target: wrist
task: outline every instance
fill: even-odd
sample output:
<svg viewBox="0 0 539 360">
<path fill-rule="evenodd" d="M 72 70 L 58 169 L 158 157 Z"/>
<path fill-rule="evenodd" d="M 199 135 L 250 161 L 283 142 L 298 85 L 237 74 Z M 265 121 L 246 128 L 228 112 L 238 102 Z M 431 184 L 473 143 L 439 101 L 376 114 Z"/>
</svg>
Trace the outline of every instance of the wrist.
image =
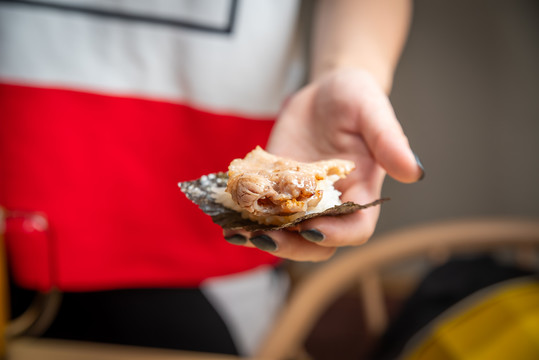
<svg viewBox="0 0 539 360">
<path fill-rule="evenodd" d="M 371 63 L 365 62 L 360 63 L 346 58 L 340 58 L 338 59 L 328 59 L 325 61 L 320 63 L 312 69 L 310 77 L 312 82 L 318 79 L 334 73 L 353 71 L 363 73 L 367 76 L 372 78 L 376 84 L 378 84 L 383 91 L 388 95 L 391 90 L 393 82 L 393 69 L 389 70 L 387 66 L 380 66 L 381 62 L 372 61 Z"/>
</svg>

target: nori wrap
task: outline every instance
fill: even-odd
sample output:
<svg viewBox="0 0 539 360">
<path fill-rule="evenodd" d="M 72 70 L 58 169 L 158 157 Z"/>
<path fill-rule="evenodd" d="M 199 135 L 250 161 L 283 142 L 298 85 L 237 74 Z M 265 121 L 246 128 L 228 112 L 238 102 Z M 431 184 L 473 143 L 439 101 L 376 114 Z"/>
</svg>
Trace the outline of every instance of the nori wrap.
<svg viewBox="0 0 539 360">
<path fill-rule="evenodd" d="M 203 176 L 197 180 L 182 182 L 178 184 L 183 193 L 192 201 L 199 206 L 201 210 L 212 218 L 213 222 L 219 225 L 224 229 L 254 231 L 276 230 L 291 227 L 298 224 L 303 221 L 321 216 L 335 216 L 349 214 L 359 210 L 378 205 L 385 201 L 390 200 L 387 198 L 379 199 L 367 204 L 362 205 L 351 202 L 347 202 L 333 207 L 321 212 L 308 214 L 298 218 L 291 222 L 280 225 L 268 225 L 262 224 L 243 218 L 240 212 L 230 209 L 216 202 L 213 195 L 215 188 L 223 188 L 227 186 L 228 178 L 227 173 L 222 172 Z"/>
</svg>

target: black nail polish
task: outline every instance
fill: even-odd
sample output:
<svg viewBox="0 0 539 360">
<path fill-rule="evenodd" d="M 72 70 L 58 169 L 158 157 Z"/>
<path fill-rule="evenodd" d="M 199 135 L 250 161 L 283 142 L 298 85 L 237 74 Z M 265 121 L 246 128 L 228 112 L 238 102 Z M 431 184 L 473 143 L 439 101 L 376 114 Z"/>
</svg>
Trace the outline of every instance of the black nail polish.
<svg viewBox="0 0 539 360">
<path fill-rule="evenodd" d="M 300 231 L 300 235 L 307 240 L 311 241 L 312 242 L 320 242 L 324 240 L 325 239 L 325 235 L 321 232 L 319 230 L 313 229 L 308 229 L 310 230 L 306 230 Z"/>
<path fill-rule="evenodd" d="M 272 252 L 277 250 L 277 245 L 273 239 L 270 236 L 262 234 L 262 235 L 255 236 L 251 238 L 250 239 L 251 243 L 256 247 L 261 250 L 268 251 Z"/>
<path fill-rule="evenodd" d="M 423 166 L 418 156 L 414 153 L 415 158 L 418 165 L 421 171 L 421 175 L 419 179 L 417 180 L 419 181 L 423 180 L 425 176 L 425 171 Z"/>
<path fill-rule="evenodd" d="M 248 239 L 244 236 L 240 234 L 236 234 L 229 236 L 225 237 L 225 240 L 230 243 L 236 245 L 242 245 L 246 244 L 247 240 Z"/>
</svg>

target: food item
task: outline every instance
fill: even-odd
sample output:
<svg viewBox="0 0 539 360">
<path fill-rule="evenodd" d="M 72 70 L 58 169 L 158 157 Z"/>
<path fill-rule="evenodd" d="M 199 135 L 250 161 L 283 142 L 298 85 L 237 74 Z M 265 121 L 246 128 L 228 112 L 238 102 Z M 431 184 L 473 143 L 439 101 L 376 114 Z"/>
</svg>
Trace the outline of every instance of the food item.
<svg viewBox="0 0 539 360">
<path fill-rule="evenodd" d="M 336 205 L 341 205 L 340 192 L 333 187 L 334 183 L 351 172 L 355 167 L 353 162 L 345 160 L 330 160 L 311 163 L 304 163 L 272 155 L 258 147 L 241 159 L 236 159 L 231 162 L 228 173 L 228 183 L 225 191 L 216 190 L 216 201 L 231 209 L 241 212 L 245 217 L 262 224 L 280 225 L 310 213 L 321 212 Z"/>
<path fill-rule="evenodd" d="M 354 163 L 344 160 L 329 160 L 310 163 L 302 163 L 289 159 L 284 159 L 268 153 L 258 147 L 243 158 L 231 161 L 228 173 L 217 173 L 205 175 L 198 179 L 179 183 L 181 189 L 189 199 L 199 206 L 202 211 L 211 216 L 213 221 L 225 229 L 255 231 L 274 230 L 288 228 L 308 219 L 321 216 L 335 216 L 347 214 L 379 204 L 389 199 L 381 199 L 362 205 L 351 202 L 341 203 L 340 197 L 341 193 L 333 186 L 335 182 L 344 177 L 354 169 Z"/>
</svg>

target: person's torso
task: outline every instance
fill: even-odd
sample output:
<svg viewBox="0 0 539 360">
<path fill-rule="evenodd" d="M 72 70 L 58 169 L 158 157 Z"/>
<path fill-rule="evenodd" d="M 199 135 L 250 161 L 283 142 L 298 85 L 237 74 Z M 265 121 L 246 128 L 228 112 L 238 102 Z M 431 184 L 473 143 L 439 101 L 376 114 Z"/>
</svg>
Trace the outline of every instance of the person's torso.
<svg viewBox="0 0 539 360">
<path fill-rule="evenodd" d="M 209 277 L 233 273 L 276 261 L 272 256 L 258 251 L 228 244 L 222 238 L 220 229 L 179 191 L 176 182 L 193 179 L 208 172 L 225 171 L 231 159 L 242 156 L 257 145 L 264 145 L 275 117 L 284 100 L 303 82 L 304 68 L 298 25 L 300 10 L 298 2 L 265 0 L 247 1 L 178 1 L 174 0 L 140 1 L 39 0 L 35 1 L 0 3 L 0 206 L 7 208 L 6 239 L 14 276 L 22 286 L 44 289 L 54 286 L 69 290 L 87 290 L 119 287 L 194 286 Z"/>
</svg>

